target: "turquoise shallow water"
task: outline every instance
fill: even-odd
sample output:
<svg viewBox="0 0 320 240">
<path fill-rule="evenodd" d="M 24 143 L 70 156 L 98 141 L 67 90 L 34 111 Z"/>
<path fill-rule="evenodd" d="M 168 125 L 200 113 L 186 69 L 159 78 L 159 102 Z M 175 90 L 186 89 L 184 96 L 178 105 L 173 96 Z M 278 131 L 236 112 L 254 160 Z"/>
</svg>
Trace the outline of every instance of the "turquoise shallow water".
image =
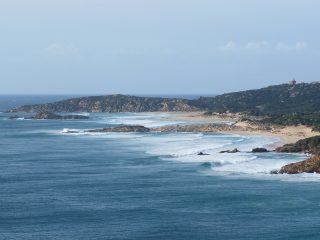
<svg viewBox="0 0 320 240">
<path fill-rule="evenodd" d="M 8 114 L 0 113 L 0 239 L 318 239 L 320 223 L 319 188 L 319 179 L 316 175 L 284 176 L 271 176 L 268 171 L 284 163 L 301 160 L 305 156 L 268 153 L 264 155 L 247 153 L 250 148 L 267 144 L 277 140 L 263 137 L 211 134 L 165 134 L 157 133 L 135 134 L 85 134 L 80 130 L 99 127 L 141 123 L 150 126 L 176 124 L 165 115 L 139 114 L 91 114 L 89 121 L 49 121 L 7 120 Z M 217 150 L 237 147 L 244 152 L 235 155 L 219 155 Z M 77 129 L 79 133 L 69 135 L 64 133 L 64 128 Z M 212 154 L 201 158 L 195 154 L 200 150 Z"/>
</svg>

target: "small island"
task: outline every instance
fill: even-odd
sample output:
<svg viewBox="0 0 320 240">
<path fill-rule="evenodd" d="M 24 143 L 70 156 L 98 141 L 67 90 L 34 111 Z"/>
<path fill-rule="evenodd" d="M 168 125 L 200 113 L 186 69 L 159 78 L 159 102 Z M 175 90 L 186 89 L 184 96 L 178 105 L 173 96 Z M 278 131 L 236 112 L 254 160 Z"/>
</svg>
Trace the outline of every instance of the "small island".
<svg viewBox="0 0 320 240">
<path fill-rule="evenodd" d="M 40 111 L 42 112 L 38 112 L 36 115 L 29 117 L 24 117 L 24 119 L 35 120 L 78 120 L 89 119 L 89 117 L 88 116 L 73 114 L 63 115 L 59 115 L 51 112 L 45 111 Z M 21 118 L 21 117 L 17 115 L 12 115 L 14 116 L 10 116 L 9 119 L 13 120 Z"/>
</svg>

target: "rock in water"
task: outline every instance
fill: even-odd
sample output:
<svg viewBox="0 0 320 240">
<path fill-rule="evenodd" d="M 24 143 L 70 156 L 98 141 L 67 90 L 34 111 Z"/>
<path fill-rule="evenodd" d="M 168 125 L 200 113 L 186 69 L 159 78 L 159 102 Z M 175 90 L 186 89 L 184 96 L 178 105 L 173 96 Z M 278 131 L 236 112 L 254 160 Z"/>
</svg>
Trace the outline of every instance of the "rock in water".
<svg viewBox="0 0 320 240">
<path fill-rule="evenodd" d="M 218 153 L 234 153 L 241 152 L 236 148 L 232 150 L 229 150 L 221 151 Z"/>
<path fill-rule="evenodd" d="M 196 155 L 202 156 L 203 155 L 210 155 L 202 152 L 200 152 Z"/>
<path fill-rule="evenodd" d="M 63 118 L 61 119 L 68 120 L 78 120 L 85 119 L 89 119 L 89 118 L 88 116 L 80 115 L 65 115 L 61 117 Z"/>
<path fill-rule="evenodd" d="M 64 116 L 49 112 L 45 111 L 43 111 L 38 113 L 34 116 L 27 119 L 32 119 L 43 120 L 41 119 L 48 120 L 74 120 L 85 119 L 89 119 L 89 117 L 81 115 L 64 115 Z"/>
<path fill-rule="evenodd" d="M 287 173 L 285 174 L 290 174 L 309 173 L 320 173 L 320 155 L 316 155 L 318 156 L 314 156 L 306 160 L 295 163 L 289 164 L 282 167 L 278 173 L 282 174 Z"/>
<path fill-rule="evenodd" d="M 98 129 L 88 130 L 85 132 L 102 132 L 100 133 L 107 132 L 149 132 L 150 130 L 150 129 L 143 126 L 122 126 L 118 127 L 106 128 Z"/>
<path fill-rule="evenodd" d="M 253 150 L 252 148 L 252 153 L 261 153 L 268 152 L 268 150 L 264 148 L 254 148 Z"/>
<path fill-rule="evenodd" d="M 62 115 L 61 117 L 60 115 L 49 112 L 43 111 L 45 112 L 41 112 L 37 113 L 34 117 L 30 117 L 33 119 L 45 119 L 58 120 L 62 119 Z"/>
</svg>

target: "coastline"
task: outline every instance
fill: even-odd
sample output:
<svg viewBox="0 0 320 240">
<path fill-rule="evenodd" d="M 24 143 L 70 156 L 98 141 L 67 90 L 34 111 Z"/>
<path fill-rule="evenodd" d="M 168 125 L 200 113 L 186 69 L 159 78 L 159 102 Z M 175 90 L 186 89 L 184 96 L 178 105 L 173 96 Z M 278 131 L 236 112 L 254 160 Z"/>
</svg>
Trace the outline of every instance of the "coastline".
<svg viewBox="0 0 320 240">
<path fill-rule="evenodd" d="M 187 122 L 196 121 L 202 121 L 213 124 L 216 122 L 234 122 L 228 127 L 212 127 L 212 129 L 205 129 L 204 127 L 205 132 L 217 132 L 227 134 L 252 135 L 260 135 L 264 136 L 277 137 L 280 141 L 271 147 L 276 147 L 297 142 L 299 140 L 320 135 L 320 132 L 312 131 L 312 128 L 304 125 L 292 126 L 266 125 L 250 123 L 246 121 L 241 121 L 241 115 L 237 114 L 231 114 L 217 115 L 207 116 L 203 115 L 203 112 L 190 112 L 188 113 L 176 113 L 174 116 L 168 117 L 177 120 L 182 120 Z M 196 124 L 189 123 L 191 124 L 187 126 L 192 126 Z M 202 125 L 205 126 L 205 124 Z"/>
</svg>

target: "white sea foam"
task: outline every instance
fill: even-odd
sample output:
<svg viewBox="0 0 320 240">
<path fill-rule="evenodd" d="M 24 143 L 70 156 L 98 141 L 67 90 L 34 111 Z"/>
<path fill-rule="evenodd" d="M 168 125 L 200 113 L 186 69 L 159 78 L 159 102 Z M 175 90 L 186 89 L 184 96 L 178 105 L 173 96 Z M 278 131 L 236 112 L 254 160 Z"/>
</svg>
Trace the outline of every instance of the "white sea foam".
<svg viewBox="0 0 320 240">
<path fill-rule="evenodd" d="M 170 120 L 167 118 L 168 114 L 146 113 L 137 113 L 133 114 L 133 113 L 129 115 L 127 114 L 104 114 L 97 117 L 99 123 L 103 123 L 113 125 L 140 125 L 151 128 L 152 127 L 157 127 L 173 125 L 182 124 L 186 123 L 182 121 Z"/>
<path fill-rule="evenodd" d="M 106 138 L 113 139 L 121 144 L 124 141 L 137 150 L 140 150 L 148 154 L 156 156 L 167 161 L 173 161 L 189 163 L 211 163 L 209 169 L 203 170 L 206 174 L 217 175 L 227 177 L 241 177 L 277 179 L 287 181 L 305 181 L 309 180 L 316 181 L 320 180 L 320 176 L 311 174 L 300 174 L 299 177 L 284 175 L 271 175 L 270 171 L 281 168 L 284 165 L 302 160 L 307 157 L 303 155 L 268 153 L 251 153 L 250 151 L 256 147 L 265 147 L 271 144 L 278 142 L 279 138 L 264 136 L 244 136 L 236 134 L 213 134 L 191 133 L 90 133 L 77 129 L 64 129 L 54 134 L 62 134 L 72 136 L 80 136 Z M 104 122 L 110 124 L 143 125 L 149 127 L 159 126 L 169 124 L 176 124 L 175 120 L 171 122 L 166 119 L 159 119 L 159 115 L 147 114 L 135 114 L 126 116 L 119 115 L 101 116 Z M 231 150 L 237 147 L 241 152 L 231 154 L 227 153 L 224 154 L 218 153 L 223 150 Z M 198 155 L 199 151 L 209 155 Z"/>
<path fill-rule="evenodd" d="M 133 139 L 140 138 L 144 137 L 144 135 L 139 133 L 130 133 L 122 132 L 124 133 L 108 132 L 88 132 L 84 129 L 73 129 L 65 128 L 61 131 L 52 131 L 50 130 L 46 131 L 46 133 L 58 135 L 62 134 L 68 136 L 77 136 L 96 137 L 102 138 L 119 139 L 126 139 L 128 140 Z"/>
</svg>

